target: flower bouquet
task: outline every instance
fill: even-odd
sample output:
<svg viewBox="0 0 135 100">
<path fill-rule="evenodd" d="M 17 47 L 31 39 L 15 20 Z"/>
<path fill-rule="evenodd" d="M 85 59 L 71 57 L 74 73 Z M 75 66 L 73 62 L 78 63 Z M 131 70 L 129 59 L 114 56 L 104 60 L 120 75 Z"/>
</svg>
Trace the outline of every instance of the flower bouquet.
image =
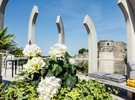
<svg viewBox="0 0 135 100">
<path fill-rule="evenodd" d="M 56 43 L 53 47 L 52 46 L 49 53 L 49 57 L 45 59 L 42 58 L 42 53 L 39 47 L 35 44 L 27 45 L 26 46 L 23 51 L 24 55 L 24 56 L 28 58 L 28 62 L 27 63 L 23 65 L 23 70 L 21 70 L 19 74 L 15 79 L 16 80 L 12 81 L 10 85 L 3 88 L 2 86 L 3 84 L 0 85 L 0 100 L 113 100 L 112 96 L 110 94 L 111 89 L 107 89 L 104 84 L 101 84 L 96 81 L 92 80 L 87 81 L 85 80 L 80 80 L 76 75 L 76 66 L 74 61 L 71 56 L 67 53 L 65 45 Z"/>
</svg>

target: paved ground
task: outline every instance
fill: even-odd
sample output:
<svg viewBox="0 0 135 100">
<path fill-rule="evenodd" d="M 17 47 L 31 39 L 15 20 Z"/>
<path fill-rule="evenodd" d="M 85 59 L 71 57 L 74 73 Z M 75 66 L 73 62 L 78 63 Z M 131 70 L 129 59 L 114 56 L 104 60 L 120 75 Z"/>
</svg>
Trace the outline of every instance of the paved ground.
<svg viewBox="0 0 135 100">
<path fill-rule="evenodd" d="M 2 78 L 4 83 L 5 82 L 5 83 L 9 83 L 9 81 L 13 81 L 14 80 L 14 77 L 12 78 L 12 72 L 11 69 L 8 69 L 6 70 L 6 76 L 5 76 L 5 69 L 2 69 Z M 126 91 L 123 91 L 119 95 L 112 95 L 114 98 L 117 98 L 118 100 L 132 100 L 130 99 L 126 96 Z M 82 78 L 82 79 L 88 79 L 88 77 L 85 77 L 84 75 L 78 75 L 78 77 Z M 17 72 L 18 73 L 18 72 Z M 15 76 L 15 75 L 14 76 Z"/>
<path fill-rule="evenodd" d="M 12 73 L 11 69 L 7 69 L 6 72 L 6 76 L 5 73 L 5 69 L 2 69 L 2 78 L 3 80 L 7 80 L 11 81 L 15 79 L 13 78 L 12 77 Z"/>
</svg>

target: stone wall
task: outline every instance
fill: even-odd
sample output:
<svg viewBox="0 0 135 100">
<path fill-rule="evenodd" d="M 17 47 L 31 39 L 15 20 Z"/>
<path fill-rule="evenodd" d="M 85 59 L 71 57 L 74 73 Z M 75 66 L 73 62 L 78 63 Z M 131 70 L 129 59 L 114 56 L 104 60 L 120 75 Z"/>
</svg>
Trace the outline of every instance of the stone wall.
<svg viewBox="0 0 135 100">
<path fill-rule="evenodd" d="M 101 73 L 102 72 L 114 73 L 114 61 L 112 60 L 99 60 L 98 63 L 99 61 L 98 69 Z M 114 56 L 113 52 L 99 52 L 99 58 L 102 59 L 100 58 L 107 59 L 113 59 L 114 57 Z"/>
<path fill-rule="evenodd" d="M 124 59 L 126 57 L 127 51 L 127 47 L 126 43 L 122 42 L 117 42 L 110 40 L 101 40 L 103 41 L 99 41 L 98 44 L 98 58 L 111 59 L 111 58 L 114 59 L 120 58 Z M 112 74 L 112 72 L 121 74 L 125 74 L 126 70 L 125 66 L 126 68 L 126 66 L 123 60 L 117 60 L 111 61 L 105 60 L 107 61 L 99 61 L 98 64 L 98 70 L 101 71 L 106 70 L 104 69 L 105 67 L 107 72 L 111 72 Z M 88 58 L 88 53 L 83 53 L 85 54 L 79 54 L 75 55 L 75 58 Z M 87 62 L 87 61 L 82 60 L 84 61 L 79 60 L 81 61 L 76 61 L 76 63 Z M 113 65 L 113 69 L 111 69 L 112 67 Z M 112 56 L 109 56 L 110 55 Z M 110 69 L 107 69 L 108 68 Z M 111 70 L 113 71 L 110 71 Z"/>
<path fill-rule="evenodd" d="M 122 42 L 116 42 L 109 40 L 102 40 L 104 41 L 99 41 L 98 44 L 98 49 L 99 47 L 98 51 L 99 53 L 102 52 L 112 52 L 114 55 L 114 59 L 117 58 L 115 59 L 119 58 L 124 59 L 126 57 L 127 51 L 127 47 L 126 43 Z M 124 62 L 125 61 L 119 60 L 114 60 L 114 73 L 125 74 L 125 70 L 126 70 L 125 66 L 126 66 Z M 103 55 L 106 56 L 105 58 L 109 55 Z M 109 64 L 108 66 L 110 66 Z"/>
<path fill-rule="evenodd" d="M 84 52 L 83 54 L 78 54 L 73 57 L 75 58 L 88 58 L 88 52 Z M 88 62 L 88 60 L 77 60 L 75 61 L 76 65 L 77 63 L 81 63 Z"/>
<path fill-rule="evenodd" d="M 114 57 L 116 58 L 120 58 L 124 59 L 126 57 L 127 51 L 126 43 L 122 42 L 114 42 L 114 48 L 113 53 L 114 51 Z M 126 66 L 124 62 L 125 61 L 114 61 L 115 74 L 116 73 L 126 74 L 125 73 L 126 67 L 125 69 Z"/>
</svg>

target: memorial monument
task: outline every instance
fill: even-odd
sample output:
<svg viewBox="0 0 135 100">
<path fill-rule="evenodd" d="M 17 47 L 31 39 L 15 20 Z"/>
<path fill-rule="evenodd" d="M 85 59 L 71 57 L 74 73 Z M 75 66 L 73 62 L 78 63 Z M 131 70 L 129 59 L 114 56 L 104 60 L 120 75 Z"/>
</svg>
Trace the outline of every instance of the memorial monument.
<svg viewBox="0 0 135 100">
<path fill-rule="evenodd" d="M 58 30 L 58 43 L 63 44 L 65 44 L 65 38 L 64 33 L 65 35 L 64 30 L 64 26 L 62 20 L 63 19 L 59 16 L 57 16 L 56 23 Z"/>
<path fill-rule="evenodd" d="M 36 22 L 36 21 L 38 14 L 38 7 L 36 6 L 34 6 L 31 12 L 30 19 L 29 19 L 28 32 L 28 42 L 29 44 L 33 44 L 34 42 L 35 26 Z"/>
<path fill-rule="evenodd" d="M 4 16 L 5 8 L 8 2 L 8 0 L 0 0 L 0 29 L 3 29 L 4 23 Z M 0 84 L 2 81 L 1 71 L 2 67 L 2 54 L 0 54 Z"/>
<path fill-rule="evenodd" d="M 83 23 L 87 31 L 88 35 L 88 48 L 89 52 L 88 56 L 89 54 L 88 67 L 88 73 L 95 72 L 99 71 L 98 70 L 97 65 L 98 60 L 97 62 L 97 36 L 95 27 L 91 19 L 87 14 L 84 19 L 84 22 Z"/>
</svg>

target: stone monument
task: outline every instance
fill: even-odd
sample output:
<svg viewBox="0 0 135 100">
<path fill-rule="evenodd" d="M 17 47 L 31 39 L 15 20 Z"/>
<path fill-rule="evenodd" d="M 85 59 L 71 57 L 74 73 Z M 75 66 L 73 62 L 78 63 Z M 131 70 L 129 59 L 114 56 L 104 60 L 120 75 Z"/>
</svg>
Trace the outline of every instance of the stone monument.
<svg viewBox="0 0 135 100">
<path fill-rule="evenodd" d="M 134 60 L 135 62 L 135 0 L 118 0 L 118 4 L 122 11 L 125 18 L 126 25 L 127 37 L 127 61 L 129 61 Z M 133 99 L 135 98 L 135 94 L 129 91 L 127 92 L 128 98 L 129 96 L 132 100 Z M 127 67 L 127 77 L 130 78 L 130 74 L 131 70 L 127 65 L 128 69 Z"/>
<path fill-rule="evenodd" d="M 3 29 L 4 23 L 4 16 L 5 8 L 7 4 L 8 0 L 0 0 L 0 28 Z"/>
<path fill-rule="evenodd" d="M 29 44 L 33 44 L 34 42 L 35 26 L 36 22 L 36 21 L 38 14 L 38 7 L 36 6 L 34 6 L 31 12 L 30 19 L 29 20 L 28 33 L 28 42 Z"/>
<path fill-rule="evenodd" d="M 88 35 L 88 44 L 89 48 L 88 46 L 89 53 L 88 56 L 89 54 L 88 68 L 88 73 L 95 72 L 99 71 L 96 69 L 98 69 L 97 66 L 97 61 L 98 63 L 97 58 L 97 37 L 96 30 L 93 23 L 91 19 L 87 14 L 84 19 L 84 22 L 83 23 L 87 31 Z"/>
<path fill-rule="evenodd" d="M 118 4 L 122 11 L 124 15 L 126 24 L 127 38 L 127 60 L 135 60 L 135 0 L 118 0 Z"/>
<path fill-rule="evenodd" d="M 8 0 L 0 0 L 0 29 L 3 29 L 4 23 L 4 16 L 5 8 L 8 2 Z M 0 83 L 2 83 L 1 69 L 2 67 L 2 54 L 0 54 Z"/>
<path fill-rule="evenodd" d="M 63 44 L 65 44 L 65 40 L 64 31 L 64 26 L 62 20 L 63 19 L 59 16 L 57 16 L 56 23 L 58 30 L 58 43 Z"/>
</svg>

